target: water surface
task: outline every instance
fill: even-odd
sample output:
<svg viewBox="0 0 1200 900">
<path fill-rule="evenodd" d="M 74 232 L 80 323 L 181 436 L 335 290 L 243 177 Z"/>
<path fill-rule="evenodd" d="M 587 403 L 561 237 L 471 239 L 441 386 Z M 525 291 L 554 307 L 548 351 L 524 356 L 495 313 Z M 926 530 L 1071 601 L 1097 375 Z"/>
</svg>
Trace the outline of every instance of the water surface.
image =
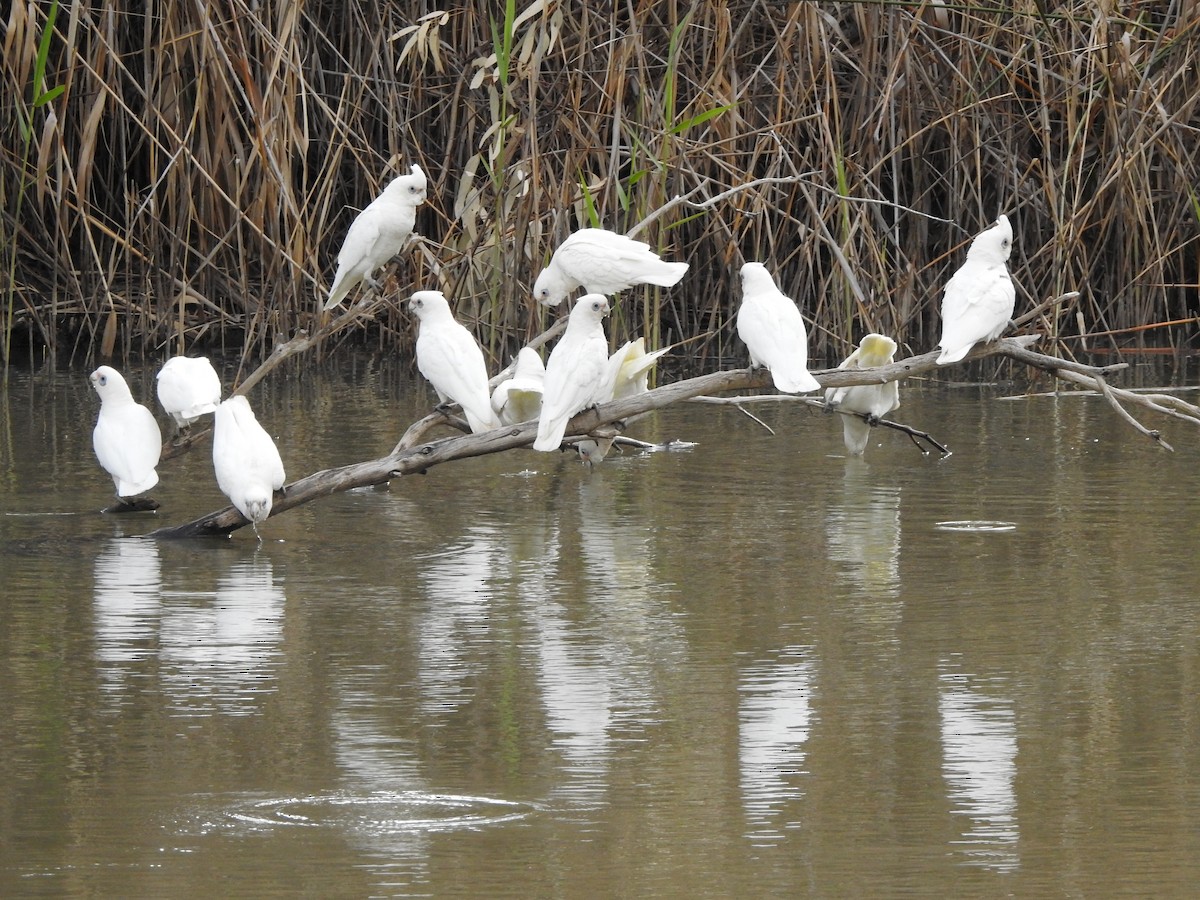
<svg viewBox="0 0 1200 900">
<path fill-rule="evenodd" d="M 637 424 L 635 437 L 695 441 L 691 450 L 616 456 L 591 472 L 566 455 L 520 451 L 455 464 L 303 506 L 225 539 L 155 543 L 137 535 L 223 506 L 206 448 L 162 465 L 158 514 L 101 515 L 112 486 L 91 455 L 90 434 L 98 404 L 83 374 L 16 374 L 0 409 L 0 711 L 0 896 L 65 896 L 1191 896 L 1200 880 L 1200 569 L 1199 554 L 1200 433 L 1172 422 L 1160 425 L 1178 452 L 1157 450 L 1092 397 L 1004 400 L 1001 388 L 910 385 L 895 417 L 932 433 L 955 452 L 947 460 L 921 455 L 904 435 L 879 430 L 864 460 L 845 459 L 837 420 L 795 404 L 758 409 L 775 436 L 732 408 L 685 404 Z M 400 365 L 363 358 L 264 385 L 252 402 L 279 445 L 290 477 L 383 454 L 432 400 Z M 135 395 L 150 397 L 152 373 L 130 373 Z"/>
</svg>

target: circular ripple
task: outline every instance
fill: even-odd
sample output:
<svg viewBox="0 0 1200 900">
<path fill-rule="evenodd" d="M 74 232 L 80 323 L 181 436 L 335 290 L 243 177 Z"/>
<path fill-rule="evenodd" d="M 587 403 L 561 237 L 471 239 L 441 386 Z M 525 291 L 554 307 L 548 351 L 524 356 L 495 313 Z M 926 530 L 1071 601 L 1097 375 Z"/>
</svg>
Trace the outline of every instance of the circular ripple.
<svg viewBox="0 0 1200 900">
<path fill-rule="evenodd" d="M 521 819 L 532 811 L 530 805 L 482 797 L 433 794 L 418 792 L 383 792 L 366 795 L 336 794 L 259 800 L 236 809 L 226 810 L 225 815 L 235 822 L 257 828 L 293 827 L 332 828 L 379 834 L 413 831 L 428 832 L 480 827 Z"/>
<path fill-rule="evenodd" d="M 935 523 L 935 527 L 941 530 L 961 532 L 1002 532 L 1014 530 L 1018 527 L 1015 523 L 990 520 L 958 520 Z"/>
</svg>

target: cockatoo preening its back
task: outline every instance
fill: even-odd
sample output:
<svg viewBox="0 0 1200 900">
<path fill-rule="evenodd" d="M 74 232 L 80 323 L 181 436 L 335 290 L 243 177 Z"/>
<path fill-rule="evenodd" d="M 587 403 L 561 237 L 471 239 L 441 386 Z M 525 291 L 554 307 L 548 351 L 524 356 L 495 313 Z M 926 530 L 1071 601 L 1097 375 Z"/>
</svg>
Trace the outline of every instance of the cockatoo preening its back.
<svg viewBox="0 0 1200 900">
<path fill-rule="evenodd" d="M 821 384 L 807 371 L 807 335 L 801 314 L 795 303 L 778 289 L 771 275 L 760 262 L 747 262 L 741 269 L 743 298 L 737 316 L 738 335 L 748 348 L 752 367 L 763 366 L 770 370 L 775 388 L 786 393 L 801 393 L 819 389 Z"/>
<path fill-rule="evenodd" d="M 571 311 L 565 332 L 551 353 L 546 365 L 541 412 L 537 436 L 532 448 L 541 451 L 557 450 L 564 437 L 566 426 L 572 416 L 596 402 L 602 390 L 609 358 L 607 341 L 603 329 L 603 319 L 610 309 L 606 298 L 600 294 L 587 294 L 577 300 Z"/>
<path fill-rule="evenodd" d="M 503 424 L 511 425 L 539 418 L 544 384 L 545 367 L 537 351 L 528 345 L 519 351 L 512 376 L 499 383 L 491 395 L 492 408 Z"/>
<path fill-rule="evenodd" d="M 189 425 L 203 415 L 213 413 L 220 402 L 222 389 L 219 377 L 207 357 L 195 357 L 175 356 L 166 361 L 156 376 L 158 398 L 163 408 L 174 420 L 180 428 Z"/>
<path fill-rule="evenodd" d="M 939 345 L 941 352 L 937 359 L 939 365 L 956 362 L 964 358 L 976 343 L 993 341 L 1001 335 L 1011 320 L 1015 304 L 1015 289 L 1006 265 L 1012 248 L 1013 232 L 1007 216 L 1001 215 L 994 225 L 981 233 L 972 241 L 965 261 L 946 284 L 942 306 L 942 335 Z"/>
<path fill-rule="evenodd" d="M 324 310 L 335 307 L 362 280 L 374 285 L 372 273 L 399 252 L 415 226 L 416 207 L 426 198 L 426 177 L 419 165 L 413 164 L 409 174 L 396 177 L 385 188 L 351 223 L 338 256 L 338 267 Z"/>
<path fill-rule="evenodd" d="M 860 413 L 878 419 L 899 406 L 898 382 L 893 381 L 883 384 L 861 385 L 827 389 L 825 396 L 826 404 L 849 412 Z M 892 363 L 897 346 L 892 339 L 883 335 L 872 333 L 863 337 L 857 349 L 838 366 L 839 370 L 874 368 Z M 841 416 L 845 446 L 851 455 L 863 455 L 868 442 L 871 425 L 858 416 Z"/>
<path fill-rule="evenodd" d="M 121 374 L 109 366 L 101 366 L 90 374 L 90 381 L 101 400 L 101 407 L 93 433 L 93 447 L 99 463 L 112 476 L 118 497 L 130 497 L 144 492 L 157 485 L 158 477 L 156 470 L 162 447 L 161 432 L 153 414 L 144 406 L 135 401 L 126 382 Z"/>
<path fill-rule="evenodd" d="M 426 290 L 415 292 L 411 297 L 410 308 L 420 321 L 415 350 L 418 369 L 434 388 L 442 402 L 453 401 L 461 406 L 472 431 L 477 433 L 497 428 L 500 424 L 491 406 L 486 365 L 482 350 L 472 333 L 455 319 L 443 294 L 439 291 Z"/>
<path fill-rule="evenodd" d="M 611 294 L 641 284 L 651 284 L 668 287 L 677 283 L 688 270 L 688 263 L 664 261 L 646 244 L 602 228 L 585 228 L 573 233 L 557 248 L 548 264 L 535 281 L 533 292 L 536 301 L 549 306 L 557 306 L 571 292 L 582 286 L 588 293 Z"/>
</svg>

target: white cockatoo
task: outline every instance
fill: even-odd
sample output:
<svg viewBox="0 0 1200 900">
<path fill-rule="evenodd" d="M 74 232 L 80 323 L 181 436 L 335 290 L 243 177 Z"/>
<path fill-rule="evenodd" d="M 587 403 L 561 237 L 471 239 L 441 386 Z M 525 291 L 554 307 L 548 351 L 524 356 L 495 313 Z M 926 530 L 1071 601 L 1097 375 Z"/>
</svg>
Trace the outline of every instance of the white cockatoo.
<svg viewBox="0 0 1200 900">
<path fill-rule="evenodd" d="M 545 372 L 545 367 L 537 350 L 527 346 L 519 350 L 512 375 L 499 383 L 491 395 L 491 407 L 504 425 L 511 425 L 536 419 L 540 415 Z"/>
<path fill-rule="evenodd" d="M 571 311 L 564 334 L 551 353 L 547 362 L 537 436 L 532 448 L 541 451 L 552 451 L 559 448 L 568 422 L 572 416 L 597 402 L 602 390 L 609 358 L 607 341 L 603 329 L 603 319 L 610 309 L 607 300 L 602 294 L 590 293 L 578 299 Z"/>
<path fill-rule="evenodd" d="M 743 297 L 737 316 L 737 333 L 748 348 L 752 367 L 763 366 L 770 370 L 775 388 L 786 393 L 801 393 L 819 389 L 820 385 L 807 369 L 807 332 L 799 309 L 795 303 L 778 289 L 771 275 L 762 263 L 748 262 L 743 265 L 741 271 Z"/>
<path fill-rule="evenodd" d="M 416 207 L 426 199 L 427 179 L 420 166 L 412 164 L 409 174 L 396 177 L 387 185 L 381 194 L 359 213 L 350 225 L 338 256 L 338 268 L 323 309 L 328 310 L 338 305 L 351 290 L 363 280 L 373 287 L 378 287 L 371 274 L 400 251 L 415 227 Z"/>
<path fill-rule="evenodd" d="M 825 394 L 826 403 L 832 407 L 849 412 L 863 414 L 877 420 L 899 406 L 898 382 L 892 381 L 887 383 L 829 388 Z M 897 347 L 895 340 L 880 334 L 872 333 L 863 337 L 857 349 L 838 366 L 839 370 L 874 368 L 892 363 Z M 868 443 L 871 424 L 858 416 L 841 415 L 845 447 L 851 455 L 858 456 L 863 454 Z"/>
<path fill-rule="evenodd" d="M 485 360 L 482 349 L 471 332 L 455 319 L 446 299 L 440 291 L 424 290 L 413 293 L 410 300 L 410 308 L 420 321 L 415 350 L 418 369 L 434 388 L 441 402 L 453 401 L 461 406 L 472 432 L 481 433 L 501 426 L 492 408 Z"/>
<path fill-rule="evenodd" d="M 936 361 L 940 365 L 956 362 L 964 358 L 976 343 L 993 341 L 1001 335 L 1011 320 L 1015 304 L 1015 289 L 1006 265 L 1012 249 L 1013 232 L 1007 216 L 1001 215 L 992 226 L 975 237 L 968 250 L 966 260 L 946 284 L 942 306 L 942 335 L 939 345 L 941 352 Z"/>
<path fill-rule="evenodd" d="M 688 263 L 663 261 L 647 244 L 602 228 L 586 228 L 574 232 L 556 249 L 549 262 L 536 279 L 533 290 L 535 299 L 546 306 L 557 306 L 575 289 L 583 287 L 587 293 L 611 294 L 643 283 L 669 287 L 677 283 L 688 270 Z"/>
<path fill-rule="evenodd" d="M 228 398 L 219 405 L 214 415 L 213 444 L 213 463 L 218 486 L 234 505 L 255 527 L 270 515 L 274 493 L 283 487 L 285 476 L 282 460 L 273 439 L 258 421 L 247 399 L 239 394 Z"/>
<path fill-rule="evenodd" d="M 118 498 L 131 497 L 149 490 L 158 483 L 157 467 L 162 449 L 162 437 L 157 421 L 149 409 L 135 401 L 123 376 L 111 366 L 101 366 L 90 374 L 90 381 L 102 401 L 93 435 L 93 447 L 99 463 L 113 478 Z"/>
<path fill-rule="evenodd" d="M 204 357 L 175 356 L 167 360 L 156 376 L 158 398 L 161 405 L 180 428 L 186 427 L 203 415 L 213 413 L 220 402 L 222 390 L 219 376 L 208 359 Z"/>
<path fill-rule="evenodd" d="M 645 338 L 639 337 L 628 342 L 612 354 L 609 361 L 609 371 L 611 375 L 611 399 L 620 399 L 646 392 L 648 388 L 649 373 L 656 365 L 659 358 L 669 352 L 670 347 L 662 348 L 647 354 L 645 348 Z M 610 384 L 606 378 L 606 388 Z"/>
<path fill-rule="evenodd" d="M 658 359 L 669 351 L 669 347 L 646 354 L 644 337 L 627 342 L 609 357 L 602 388 L 594 402 L 598 404 L 626 398 L 647 391 L 649 374 L 656 364 Z M 614 438 L 593 439 L 589 438 L 578 441 L 575 446 L 582 460 L 593 467 L 605 458 L 613 443 Z"/>
</svg>

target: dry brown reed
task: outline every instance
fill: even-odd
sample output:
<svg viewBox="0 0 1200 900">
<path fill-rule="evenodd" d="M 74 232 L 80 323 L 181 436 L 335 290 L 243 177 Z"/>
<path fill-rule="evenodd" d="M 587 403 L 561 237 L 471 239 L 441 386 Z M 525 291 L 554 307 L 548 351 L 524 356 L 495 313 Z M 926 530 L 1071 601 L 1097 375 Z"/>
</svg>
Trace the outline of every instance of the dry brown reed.
<svg viewBox="0 0 1200 900">
<path fill-rule="evenodd" d="M 1065 291 L 1082 291 L 1077 306 L 1056 321 L 1063 337 L 1196 317 L 1200 265 L 1198 18 L 1196 0 L 986 4 L 632 0 L 622 3 L 374 3 L 363 0 L 230 0 L 226 3 L 98 0 L 63 5 L 49 42 L 43 84 L 33 84 L 50 2 L 18 2 L 11 6 L 3 45 L 3 314 L 5 350 L 77 359 L 176 352 L 207 345 L 257 357 L 301 328 L 313 329 L 346 225 L 391 175 L 418 161 L 431 177 L 430 201 L 418 213 L 419 242 L 396 265 L 387 289 L 402 298 L 417 286 L 445 288 L 498 362 L 546 323 L 528 294 L 555 243 L 584 223 L 628 232 L 674 197 L 685 196 L 642 228 L 638 236 L 693 269 L 672 291 L 633 291 L 616 308 L 613 337 L 646 331 L 656 344 L 701 334 L 688 360 L 699 370 L 745 359 L 730 329 L 742 260 L 765 260 L 811 321 L 812 357 L 833 364 L 864 330 L 885 330 L 918 352 L 937 343 L 939 288 L 962 258 L 965 241 L 1004 211 L 1015 221 L 1018 310 Z M 360 336 L 381 349 L 407 351 L 413 324 L 394 302 Z M 1130 332 L 1133 339 L 1186 344 L 1197 330 L 1185 324 Z M 38 93 L 60 86 L 63 94 L 34 107 Z"/>
</svg>

